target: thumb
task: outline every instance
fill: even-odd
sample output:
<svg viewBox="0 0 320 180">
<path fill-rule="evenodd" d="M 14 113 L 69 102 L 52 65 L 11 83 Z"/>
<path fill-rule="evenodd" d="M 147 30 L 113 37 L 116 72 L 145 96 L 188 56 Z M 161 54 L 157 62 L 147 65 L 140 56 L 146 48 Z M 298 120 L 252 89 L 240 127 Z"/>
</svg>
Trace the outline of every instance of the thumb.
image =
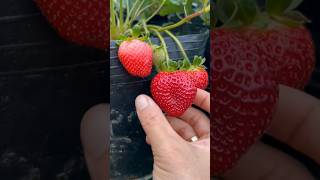
<svg viewBox="0 0 320 180">
<path fill-rule="evenodd" d="M 150 143 L 153 148 L 157 148 L 157 146 L 162 146 L 168 143 L 173 139 L 171 138 L 178 138 L 178 136 L 171 126 L 158 106 L 151 98 L 145 95 L 139 95 L 136 99 L 135 103 L 136 107 L 137 114 L 139 118 L 141 124 L 147 136 Z"/>
</svg>

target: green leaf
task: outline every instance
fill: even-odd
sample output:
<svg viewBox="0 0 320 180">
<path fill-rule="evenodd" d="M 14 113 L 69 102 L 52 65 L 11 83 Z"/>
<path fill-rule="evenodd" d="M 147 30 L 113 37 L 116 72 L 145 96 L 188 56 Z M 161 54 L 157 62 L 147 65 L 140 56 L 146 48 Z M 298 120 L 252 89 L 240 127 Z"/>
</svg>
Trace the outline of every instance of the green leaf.
<svg viewBox="0 0 320 180">
<path fill-rule="evenodd" d="M 281 23 L 290 26 L 298 26 L 307 22 L 312 22 L 302 14 L 300 12 L 296 11 L 292 11 L 284 13 L 284 15 L 274 16 L 272 16 L 272 18 Z"/>
<path fill-rule="evenodd" d="M 132 29 L 132 36 L 135 37 L 139 37 L 141 34 L 141 30 L 142 30 L 141 26 L 137 25 L 135 25 Z"/>
<path fill-rule="evenodd" d="M 258 13 L 258 9 L 257 5 L 256 0 L 238 0 L 238 6 L 239 8 L 237 16 L 242 23 L 247 24 L 251 24 L 255 19 Z"/>
<path fill-rule="evenodd" d="M 300 12 L 298 11 L 287 11 L 289 12 L 285 12 L 284 15 L 285 16 L 289 18 L 298 22 L 307 23 L 305 22 L 309 23 L 312 22 L 309 19 Z"/>
<path fill-rule="evenodd" d="M 183 63 L 179 63 L 179 69 L 182 70 L 189 70 L 191 68 L 191 64 L 189 60 L 187 59 L 182 60 L 184 61 L 180 61 Z"/>
<path fill-rule="evenodd" d="M 267 15 L 260 13 L 262 14 L 259 14 L 256 18 L 256 19 L 252 24 L 252 26 L 259 28 L 266 28 L 270 23 L 270 17 L 266 16 Z"/>
<path fill-rule="evenodd" d="M 303 1 L 304 0 L 293 0 L 289 7 L 287 8 L 287 12 L 289 10 L 293 10 L 297 8 Z"/>
<path fill-rule="evenodd" d="M 200 56 L 195 56 L 192 63 L 193 66 L 200 66 L 204 64 L 206 60 L 206 59 Z"/>
<path fill-rule="evenodd" d="M 164 5 L 162 9 L 160 11 L 160 15 L 162 16 L 166 16 L 170 14 L 181 13 L 184 11 L 183 5 L 185 4 L 185 0 L 167 0 Z"/>
<path fill-rule="evenodd" d="M 159 62 L 161 63 L 159 69 L 160 71 L 171 72 L 176 71 L 178 68 L 178 63 L 177 61 L 169 60 L 168 62 L 166 61 Z"/>
<path fill-rule="evenodd" d="M 301 2 L 299 3 L 300 0 L 266 0 L 266 8 L 267 12 L 271 15 L 280 15 L 284 12 L 291 6 L 292 6 L 291 8 L 297 7 Z"/>
</svg>

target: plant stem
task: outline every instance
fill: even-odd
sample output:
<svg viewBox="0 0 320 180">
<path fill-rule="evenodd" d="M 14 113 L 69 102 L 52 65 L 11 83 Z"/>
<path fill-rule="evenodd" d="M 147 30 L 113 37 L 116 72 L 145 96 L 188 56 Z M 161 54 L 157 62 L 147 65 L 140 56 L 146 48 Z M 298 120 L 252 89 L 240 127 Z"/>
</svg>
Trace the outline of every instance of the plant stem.
<svg viewBox="0 0 320 180">
<path fill-rule="evenodd" d="M 138 3 L 138 1 L 135 1 L 133 5 L 131 5 L 133 6 L 129 8 L 129 5 L 127 8 L 129 9 L 129 13 L 125 16 L 127 16 L 126 19 L 125 24 L 129 27 L 128 25 L 130 20 L 130 17 L 132 17 L 133 10 L 135 9 Z"/>
<path fill-rule="evenodd" d="M 110 13 L 111 21 L 111 25 L 115 23 L 115 19 L 114 10 L 115 12 L 114 8 L 114 4 L 113 0 L 111 0 L 110 3 Z"/>
<path fill-rule="evenodd" d="M 170 31 L 166 30 L 165 29 L 165 33 L 167 33 L 175 42 L 178 46 L 182 54 L 183 58 L 189 61 L 190 63 L 190 61 L 181 43 L 176 36 L 171 33 Z"/>
<path fill-rule="evenodd" d="M 136 20 L 139 15 L 139 13 L 145 2 L 145 0 L 142 0 L 140 4 L 138 6 L 133 15 L 131 20 L 129 22 L 130 27 L 131 25 L 134 21 L 135 20 Z"/>
<path fill-rule="evenodd" d="M 161 9 L 166 1 L 167 0 L 163 0 L 159 7 L 158 8 L 146 21 L 146 23 L 150 21 Z"/>
<path fill-rule="evenodd" d="M 151 31 L 153 31 L 159 39 L 162 46 L 163 46 L 165 52 L 166 58 L 165 56 L 166 60 L 167 65 L 169 65 L 169 58 L 170 60 L 169 55 L 167 50 L 167 46 L 165 41 L 163 37 L 157 29 L 151 28 Z"/>
<path fill-rule="evenodd" d="M 188 22 L 194 18 L 200 16 L 205 13 L 209 12 L 210 10 L 210 5 L 209 5 L 200 11 L 194 13 L 188 16 L 187 16 L 178 22 L 174 24 L 164 27 L 163 27 L 159 29 L 160 33 L 162 31 L 173 29 L 178 27 Z"/>
<path fill-rule="evenodd" d="M 120 13 L 119 17 L 120 21 L 120 28 L 122 32 L 123 29 L 123 19 L 124 21 L 123 16 L 123 0 L 120 0 Z"/>
<path fill-rule="evenodd" d="M 129 0 L 126 0 L 126 18 L 124 22 L 125 25 L 125 27 L 128 21 L 130 11 L 129 4 Z"/>
<path fill-rule="evenodd" d="M 137 17 L 139 17 L 143 12 L 144 11 L 149 8 L 153 6 L 155 4 L 153 3 L 151 4 L 150 4 L 145 7 L 138 12 Z"/>
<path fill-rule="evenodd" d="M 152 43 L 149 37 L 150 37 L 150 33 L 147 27 L 146 21 L 143 19 L 142 20 L 142 24 L 146 34 L 147 38 L 148 36 L 148 41 L 151 45 Z"/>
</svg>

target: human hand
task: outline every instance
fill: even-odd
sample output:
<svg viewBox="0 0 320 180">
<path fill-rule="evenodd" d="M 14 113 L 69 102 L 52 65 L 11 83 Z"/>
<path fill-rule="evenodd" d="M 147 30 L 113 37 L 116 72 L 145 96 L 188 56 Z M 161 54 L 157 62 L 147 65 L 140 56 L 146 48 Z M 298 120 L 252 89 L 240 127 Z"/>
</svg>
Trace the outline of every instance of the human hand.
<svg viewBox="0 0 320 180">
<path fill-rule="evenodd" d="M 320 101 L 317 99 L 297 90 L 285 86 L 281 86 L 279 104 L 272 123 L 266 133 L 271 136 L 285 143 L 295 149 L 303 153 L 311 158 L 319 164 L 320 164 L 320 145 L 319 141 L 320 135 Z M 298 180 L 305 180 L 314 179 L 308 170 L 299 162 L 290 156 L 272 147 L 258 141 L 254 146 L 250 148 L 249 152 L 242 157 L 235 167 L 224 175 L 224 179 L 231 180 L 241 179 L 254 180 L 262 179 L 271 180 L 283 179 Z"/>
<path fill-rule="evenodd" d="M 145 95 L 141 95 L 136 98 L 136 110 L 142 126 L 147 136 L 146 140 L 151 146 L 154 158 L 153 175 L 153 179 L 157 180 L 158 179 L 171 180 L 169 179 L 190 180 L 210 180 L 210 122 L 208 117 L 202 112 L 196 108 L 190 107 L 181 117 L 177 118 L 165 116 L 155 102 L 149 97 Z M 194 104 L 195 105 L 210 113 L 210 95 L 208 92 L 198 89 Z M 200 139 L 194 142 L 190 142 L 191 138 L 196 136 Z"/>
<path fill-rule="evenodd" d="M 92 180 L 103 180 L 108 179 L 109 175 L 108 160 L 108 155 L 109 145 L 107 144 L 109 135 L 109 124 L 110 104 L 100 104 L 95 106 L 94 106 L 87 111 L 82 118 L 80 130 L 81 140 L 83 147 L 86 164 L 88 168 L 90 176 Z"/>
</svg>

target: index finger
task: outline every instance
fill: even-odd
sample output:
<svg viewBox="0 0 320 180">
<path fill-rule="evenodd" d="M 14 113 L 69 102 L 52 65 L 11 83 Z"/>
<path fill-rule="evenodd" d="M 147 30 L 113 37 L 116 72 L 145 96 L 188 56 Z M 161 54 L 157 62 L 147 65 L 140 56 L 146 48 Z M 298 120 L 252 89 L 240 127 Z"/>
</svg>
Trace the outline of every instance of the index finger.
<svg viewBox="0 0 320 180">
<path fill-rule="evenodd" d="M 193 103 L 197 106 L 206 111 L 209 113 L 210 113 L 210 93 L 206 91 L 201 89 L 197 89 L 197 93 L 195 99 Z"/>
</svg>

